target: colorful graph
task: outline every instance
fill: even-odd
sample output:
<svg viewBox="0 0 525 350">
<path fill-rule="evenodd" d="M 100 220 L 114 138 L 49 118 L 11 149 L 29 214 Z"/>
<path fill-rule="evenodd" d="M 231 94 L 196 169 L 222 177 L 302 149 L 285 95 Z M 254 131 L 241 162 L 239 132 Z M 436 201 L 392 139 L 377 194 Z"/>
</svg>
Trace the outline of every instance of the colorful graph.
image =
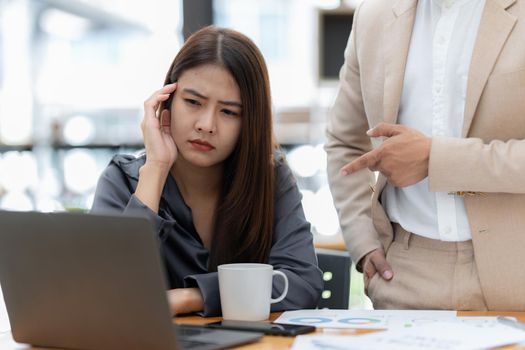
<svg viewBox="0 0 525 350">
<path fill-rule="evenodd" d="M 328 318 L 320 317 L 301 317 L 297 318 L 293 318 L 288 321 L 294 323 L 292 322 L 303 324 L 320 324 L 330 322 L 332 322 L 332 319 Z"/>
<path fill-rule="evenodd" d="M 317 309 L 313 310 L 302 310 L 286 311 L 280 316 L 276 322 L 281 323 L 312 325 L 321 328 L 336 328 L 369 329 L 407 328 L 434 322 L 437 320 L 450 319 L 456 320 L 457 316 L 455 311 L 428 310 L 416 310 L 412 311 L 402 310 L 344 310 Z"/>
<path fill-rule="evenodd" d="M 339 319 L 337 322 L 349 325 L 360 326 L 372 326 L 382 322 L 384 320 L 376 318 L 355 317 L 350 317 L 352 318 L 347 318 Z"/>
</svg>

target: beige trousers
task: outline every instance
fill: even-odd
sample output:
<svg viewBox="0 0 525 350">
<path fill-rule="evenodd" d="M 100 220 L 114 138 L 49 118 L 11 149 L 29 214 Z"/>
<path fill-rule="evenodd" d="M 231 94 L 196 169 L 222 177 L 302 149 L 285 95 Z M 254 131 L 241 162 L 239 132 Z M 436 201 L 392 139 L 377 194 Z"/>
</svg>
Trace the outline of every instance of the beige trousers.
<svg viewBox="0 0 525 350">
<path fill-rule="evenodd" d="M 434 309 L 457 310 L 488 310 L 481 289 L 471 241 L 459 242 L 447 242 L 426 238 L 407 232 L 399 224 L 394 224 L 394 240 L 387 252 L 386 257 L 394 272 L 393 280 L 386 281 L 376 273 L 370 281 L 368 288 L 368 295 L 372 301 L 375 309 Z"/>
</svg>

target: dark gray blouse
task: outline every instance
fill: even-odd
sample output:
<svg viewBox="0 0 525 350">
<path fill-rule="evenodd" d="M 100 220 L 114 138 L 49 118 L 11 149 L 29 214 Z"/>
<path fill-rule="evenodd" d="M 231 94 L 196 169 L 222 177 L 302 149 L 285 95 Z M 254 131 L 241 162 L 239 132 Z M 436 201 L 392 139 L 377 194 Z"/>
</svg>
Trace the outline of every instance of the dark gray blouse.
<svg viewBox="0 0 525 350">
<path fill-rule="evenodd" d="M 213 316 L 221 314 L 217 272 L 207 272 L 209 253 L 204 246 L 194 226 L 191 210 L 185 203 L 173 178 L 168 175 L 160 201 L 158 215 L 141 202 L 134 194 L 138 181 L 139 169 L 145 162 L 145 156 L 137 157 L 126 155 L 116 155 L 99 178 L 92 209 L 92 213 L 113 213 L 138 214 L 148 217 L 155 227 L 159 238 L 161 255 L 163 259 L 169 289 L 178 288 L 199 287 L 204 300 L 203 316 Z M 310 229 L 310 224 L 306 221 L 301 203 L 301 196 L 291 171 L 284 160 L 278 160 L 276 167 L 276 187 L 275 220 L 271 252 L 267 263 L 286 274 L 289 281 L 289 290 L 285 299 L 280 303 L 272 304 L 272 311 L 312 308 L 316 307 L 323 286 L 322 275 L 318 267 L 313 245 L 313 239 Z M 274 280 L 273 297 L 278 296 L 283 289 L 283 280 L 278 278 Z"/>
</svg>

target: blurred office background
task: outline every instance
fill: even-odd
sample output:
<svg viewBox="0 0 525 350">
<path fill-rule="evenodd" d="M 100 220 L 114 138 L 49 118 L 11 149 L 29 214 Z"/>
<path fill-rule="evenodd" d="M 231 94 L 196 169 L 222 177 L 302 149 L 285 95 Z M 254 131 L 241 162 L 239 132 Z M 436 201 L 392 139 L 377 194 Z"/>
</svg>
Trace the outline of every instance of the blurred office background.
<svg viewBox="0 0 525 350">
<path fill-rule="evenodd" d="M 142 102 L 155 90 L 160 88 L 169 65 L 186 37 L 203 25 L 214 24 L 239 30 L 254 40 L 264 54 L 269 68 L 274 108 L 275 133 L 285 151 L 302 191 L 304 208 L 316 241 L 328 242 L 338 239 L 340 231 L 326 177 L 326 156 L 323 150 L 325 120 L 336 93 L 338 72 L 343 60 L 343 52 L 350 30 L 356 1 L 320 0 L 0 0 L 0 209 L 49 211 L 86 210 L 90 208 L 98 176 L 114 153 L 138 153 L 142 148 L 139 124 L 142 117 Z M 353 278 L 351 307 L 369 307 L 367 300 L 362 296 L 360 278 Z M 0 316 L 4 306 L 0 301 Z"/>
</svg>

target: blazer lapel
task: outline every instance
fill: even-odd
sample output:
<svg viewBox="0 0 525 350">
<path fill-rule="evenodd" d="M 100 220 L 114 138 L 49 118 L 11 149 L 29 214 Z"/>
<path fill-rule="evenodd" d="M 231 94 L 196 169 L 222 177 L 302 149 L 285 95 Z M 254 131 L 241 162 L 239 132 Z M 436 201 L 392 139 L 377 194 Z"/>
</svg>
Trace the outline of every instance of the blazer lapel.
<svg viewBox="0 0 525 350">
<path fill-rule="evenodd" d="M 392 16 L 384 27 L 385 69 L 383 112 L 384 110 L 383 120 L 388 123 L 396 123 L 398 114 L 406 64 L 416 10 L 417 0 L 396 0 L 392 8 Z"/>
<path fill-rule="evenodd" d="M 472 58 L 469 73 L 465 106 L 462 136 L 467 137 L 478 103 L 491 72 L 506 40 L 513 28 L 517 19 L 505 10 L 516 1 L 514 0 L 486 0 L 486 2 L 479 28 L 475 46 L 472 54 Z"/>
</svg>

